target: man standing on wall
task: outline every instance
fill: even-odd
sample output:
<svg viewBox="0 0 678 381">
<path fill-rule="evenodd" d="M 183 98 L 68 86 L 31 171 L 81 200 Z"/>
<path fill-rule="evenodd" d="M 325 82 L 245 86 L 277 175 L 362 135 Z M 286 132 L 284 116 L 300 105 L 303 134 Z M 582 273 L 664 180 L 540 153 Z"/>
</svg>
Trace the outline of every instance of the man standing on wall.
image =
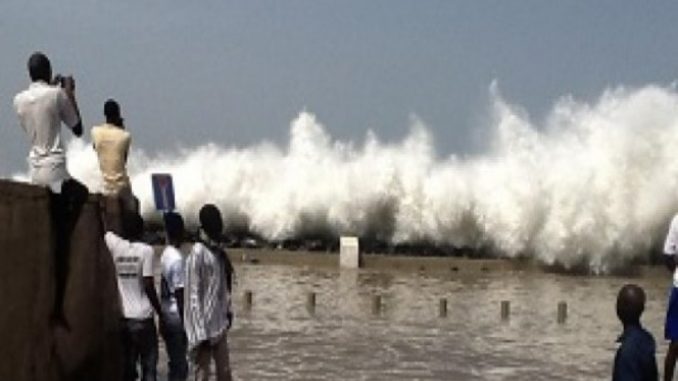
<svg viewBox="0 0 678 381">
<path fill-rule="evenodd" d="M 61 193 L 62 184 L 70 178 L 66 165 L 65 151 L 62 144 L 60 131 L 62 122 L 68 126 L 77 138 L 82 135 L 83 129 L 75 94 L 75 80 L 71 77 L 64 77 L 58 76 L 52 81 L 52 68 L 49 60 L 43 53 L 37 52 L 29 57 L 28 66 L 29 75 L 32 82 L 28 88 L 15 96 L 14 101 L 14 106 L 19 118 L 21 126 L 29 137 L 31 145 L 28 159 L 30 167 L 30 176 L 32 184 L 49 186 L 54 193 Z"/>
<path fill-rule="evenodd" d="M 231 300 L 233 267 L 222 245 L 223 222 L 220 212 L 214 205 L 209 204 L 202 207 L 199 213 L 201 228 L 199 241 L 194 244 L 186 262 L 186 298 L 185 327 L 188 339 L 190 353 L 194 359 L 196 367 L 195 381 L 208 381 L 210 364 L 213 359 L 216 366 L 217 381 L 228 381 L 232 380 L 228 348 L 227 333 L 232 323 Z"/>
<path fill-rule="evenodd" d="M 122 209 L 128 211 L 137 211 L 126 169 L 126 165 L 131 141 L 131 135 L 125 128 L 119 105 L 114 99 L 108 99 L 104 105 L 104 113 L 106 120 L 105 124 L 93 127 L 91 132 L 93 144 L 99 160 L 99 165 L 104 183 L 104 192 L 105 196 L 120 197 Z"/>
<path fill-rule="evenodd" d="M 75 80 L 71 77 L 56 76 L 53 81 L 51 63 L 44 53 L 36 52 L 31 55 L 27 64 L 31 83 L 28 88 L 15 96 L 14 105 L 21 126 L 29 138 L 31 146 L 28 157 L 31 184 L 48 187 L 51 191 L 51 217 L 55 231 L 55 267 L 56 285 L 54 313 L 55 318 L 65 323 L 62 309 L 68 271 L 68 255 L 70 248 L 70 236 L 88 194 L 87 188 L 70 177 L 66 165 L 66 157 L 61 138 L 61 123 L 66 124 L 78 138 L 82 135 L 82 124 L 75 95 Z"/>
</svg>

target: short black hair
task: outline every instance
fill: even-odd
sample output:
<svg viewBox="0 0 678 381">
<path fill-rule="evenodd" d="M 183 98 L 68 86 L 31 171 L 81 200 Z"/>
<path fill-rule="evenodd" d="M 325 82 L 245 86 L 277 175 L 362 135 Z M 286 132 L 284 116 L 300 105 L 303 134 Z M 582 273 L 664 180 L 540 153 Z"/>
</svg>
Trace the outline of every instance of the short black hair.
<svg viewBox="0 0 678 381">
<path fill-rule="evenodd" d="M 206 233 L 212 238 L 217 238 L 222 233 L 223 229 L 223 222 L 221 214 L 219 210 L 215 205 L 211 204 L 206 204 L 199 210 L 199 218 L 201 226 Z"/>
<path fill-rule="evenodd" d="M 122 220 L 122 225 L 123 231 L 127 239 L 132 240 L 138 240 L 142 238 L 144 229 L 144 221 L 140 214 L 135 212 L 127 212 L 123 213 Z"/>
<path fill-rule="evenodd" d="M 119 120 L 121 116 L 119 104 L 113 99 L 108 99 L 104 104 L 104 114 L 107 120 L 111 121 L 115 121 Z"/>
<path fill-rule="evenodd" d="M 47 82 L 51 81 L 52 70 L 50 61 L 46 55 L 41 52 L 34 52 L 29 58 L 27 65 L 30 77 L 33 82 L 41 80 Z"/>
<path fill-rule="evenodd" d="M 622 323 L 627 324 L 638 324 L 641 316 L 644 310 L 646 298 L 644 290 L 640 287 L 634 284 L 627 284 L 621 288 L 618 294 L 616 309 L 617 309 L 617 314 Z"/>
<path fill-rule="evenodd" d="M 181 215 L 175 212 L 167 212 L 164 216 L 165 229 L 168 237 L 171 241 L 175 241 L 181 239 L 185 228 L 184 221 Z"/>
</svg>

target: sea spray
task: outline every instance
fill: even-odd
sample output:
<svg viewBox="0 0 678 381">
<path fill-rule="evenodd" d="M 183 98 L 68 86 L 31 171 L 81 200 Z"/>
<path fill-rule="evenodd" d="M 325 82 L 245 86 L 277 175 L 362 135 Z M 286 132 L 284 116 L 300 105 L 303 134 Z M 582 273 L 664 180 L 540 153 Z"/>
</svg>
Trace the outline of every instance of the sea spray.
<svg viewBox="0 0 678 381">
<path fill-rule="evenodd" d="M 244 148 L 227 148 L 215 143 L 149 157 L 138 147 L 134 147 L 128 164 L 134 190 L 140 199 L 143 214 L 153 216 L 150 174 L 158 171 L 173 174 L 179 210 L 193 223 L 199 206 L 210 201 L 221 208 L 229 228 L 251 231 L 271 241 L 298 237 L 356 235 L 390 243 L 425 242 L 436 245 L 476 248 L 489 247 L 507 257 L 531 256 L 546 264 L 557 264 L 568 268 L 584 264 L 598 273 L 635 260 L 646 260 L 662 239 L 671 216 L 678 210 L 678 93 L 672 88 L 649 86 L 637 89 L 618 88 L 606 91 L 595 103 L 585 103 L 566 97 L 558 101 L 540 125 L 530 121 L 525 111 L 508 103 L 492 88 L 492 139 L 486 152 L 469 158 L 449 157 L 439 160 L 434 149 L 431 135 L 422 122 L 413 117 L 410 133 L 400 142 L 386 144 L 370 131 L 362 143 L 334 140 L 313 114 L 303 111 L 291 124 L 288 147 L 266 143 Z M 102 186 L 96 159 L 90 145 L 76 139 L 67 147 L 70 172 L 96 192 Z"/>
</svg>

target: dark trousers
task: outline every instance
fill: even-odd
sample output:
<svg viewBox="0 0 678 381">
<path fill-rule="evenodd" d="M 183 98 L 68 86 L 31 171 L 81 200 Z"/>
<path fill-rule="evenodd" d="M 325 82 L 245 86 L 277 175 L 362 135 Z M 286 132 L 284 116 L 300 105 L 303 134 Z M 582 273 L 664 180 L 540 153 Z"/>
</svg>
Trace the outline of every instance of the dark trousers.
<svg viewBox="0 0 678 381">
<path fill-rule="evenodd" d="M 160 331 L 166 346 L 166 350 L 168 355 L 168 368 L 169 370 L 168 381 L 183 381 L 187 379 L 188 375 L 187 348 L 187 339 L 182 322 L 179 320 L 167 319 L 165 323 L 161 324 Z"/>
<path fill-rule="evenodd" d="M 88 197 L 88 190 L 84 185 L 73 179 L 67 179 L 62 185 L 62 191 L 60 194 L 50 193 L 51 197 L 51 213 L 52 223 L 54 227 L 55 251 L 55 273 L 56 283 L 54 312 L 54 316 L 65 324 L 67 324 L 63 315 L 63 306 L 65 295 L 65 290 L 68 277 L 68 268 L 71 236 L 78 219 L 83 206 Z"/>
<path fill-rule="evenodd" d="M 123 349 L 124 373 L 124 381 L 133 381 L 137 379 L 137 364 L 140 363 L 141 367 L 141 381 L 156 381 L 158 354 L 158 341 L 155 324 L 152 318 L 142 320 L 132 319 L 123 319 L 122 335 Z"/>
</svg>

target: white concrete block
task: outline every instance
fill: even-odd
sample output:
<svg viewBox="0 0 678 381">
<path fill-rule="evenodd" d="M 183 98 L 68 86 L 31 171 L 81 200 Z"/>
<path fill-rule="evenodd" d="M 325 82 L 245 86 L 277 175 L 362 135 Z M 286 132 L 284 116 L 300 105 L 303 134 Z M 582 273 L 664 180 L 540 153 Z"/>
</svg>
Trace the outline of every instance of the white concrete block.
<svg viewBox="0 0 678 381">
<path fill-rule="evenodd" d="M 340 237 L 340 267 L 345 268 L 360 268 L 360 257 L 359 242 L 357 237 Z"/>
</svg>

